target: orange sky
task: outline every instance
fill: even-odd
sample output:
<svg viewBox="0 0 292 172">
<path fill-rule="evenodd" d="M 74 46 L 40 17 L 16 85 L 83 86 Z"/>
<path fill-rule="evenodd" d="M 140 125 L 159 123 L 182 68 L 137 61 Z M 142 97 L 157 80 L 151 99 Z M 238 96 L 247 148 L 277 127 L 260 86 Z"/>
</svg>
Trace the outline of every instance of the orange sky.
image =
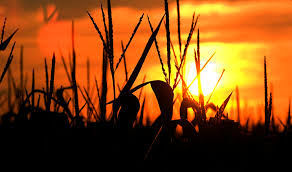
<svg viewBox="0 0 292 172">
<path fill-rule="evenodd" d="M 222 69 L 226 70 L 222 79 L 212 98 L 217 103 L 221 104 L 231 91 L 238 85 L 240 90 L 241 102 L 245 119 L 250 115 L 258 114 L 264 103 L 263 66 L 263 57 L 267 56 L 268 64 L 268 83 L 273 85 L 275 111 L 282 120 L 287 113 L 289 97 L 292 96 L 291 86 L 292 82 L 291 75 L 292 55 L 292 16 L 292 1 L 248 0 L 222 0 L 218 1 L 186 0 L 181 0 L 182 38 L 183 45 L 185 44 L 191 23 L 192 13 L 200 14 L 199 25 L 201 36 L 201 43 L 202 61 L 206 61 L 212 53 L 217 52 L 206 70 L 211 71 L 211 77 L 219 79 Z M 100 78 L 102 50 L 102 45 L 90 20 L 86 14 L 87 10 L 91 13 L 98 25 L 102 28 L 102 17 L 99 7 L 100 1 L 86 0 L 81 1 L 41 0 L 36 2 L 32 0 L 5 0 L 0 2 L 0 24 L 7 16 L 7 31 L 5 35 L 10 34 L 16 28 L 20 28 L 14 39 L 17 43 L 13 65 L 18 66 L 20 44 L 24 45 L 25 69 L 30 79 L 32 67 L 37 71 L 36 76 L 40 82 L 44 84 L 44 57 L 51 57 L 53 52 L 57 53 L 57 75 L 56 79 L 58 84 L 68 85 L 59 55 L 60 51 L 67 57 L 71 47 L 71 21 L 75 20 L 75 35 L 78 59 L 77 78 L 81 84 L 85 79 L 85 61 L 89 57 L 91 62 L 92 86 L 94 77 Z M 151 33 L 148 24 L 146 14 L 150 17 L 153 25 L 156 26 L 164 11 L 163 0 L 155 0 L 141 1 L 127 0 L 113 1 L 114 44 L 116 59 L 121 55 L 121 39 L 125 45 L 141 15 L 145 13 L 143 21 L 126 54 L 129 71 L 133 69 L 138 60 Z M 146 73 L 148 80 L 163 79 L 160 63 L 153 45 L 135 85 L 139 84 Z M 176 2 L 172 0 L 169 5 L 170 15 L 171 38 L 176 49 L 178 47 L 176 17 Z M 166 65 L 166 45 L 165 30 L 163 26 L 157 36 L 164 61 Z M 187 57 L 190 66 L 192 66 L 196 37 L 194 35 Z M 49 15 L 57 7 L 57 11 L 52 20 L 48 22 L 44 21 L 44 8 Z M 123 69 L 121 66 L 117 72 L 117 77 L 124 79 Z M 228 107 L 236 103 L 232 99 Z M 195 74 L 195 69 L 188 75 Z M 15 77 L 17 77 L 17 68 L 16 66 Z M 213 84 L 212 80 L 206 83 Z"/>
</svg>

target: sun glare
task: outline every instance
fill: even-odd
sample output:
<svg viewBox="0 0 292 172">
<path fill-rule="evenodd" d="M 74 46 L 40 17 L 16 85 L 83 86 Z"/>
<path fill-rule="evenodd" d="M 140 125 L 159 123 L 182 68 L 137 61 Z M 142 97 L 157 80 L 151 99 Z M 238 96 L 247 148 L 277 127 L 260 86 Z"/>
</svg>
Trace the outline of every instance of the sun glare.
<svg viewBox="0 0 292 172">
<path fill-rule="evenodd" d="M 201 81 L 202 89 L 204 96 L 211 94 L 220 76 L 220 75 L 216 70 L 216 65 L 213 63 L 209 63 L 206 67 L 201 73 Z M 188 86 L 190 84 L 196 76 L 196 66 L 194 62 L 190 63 L 189 62 L 186 66 L 186 73 L 185 75 Z M 189 88 L 191 93 L 197 96 L 198 96 L 198 81 L 196 80 Z"/>
</svg>

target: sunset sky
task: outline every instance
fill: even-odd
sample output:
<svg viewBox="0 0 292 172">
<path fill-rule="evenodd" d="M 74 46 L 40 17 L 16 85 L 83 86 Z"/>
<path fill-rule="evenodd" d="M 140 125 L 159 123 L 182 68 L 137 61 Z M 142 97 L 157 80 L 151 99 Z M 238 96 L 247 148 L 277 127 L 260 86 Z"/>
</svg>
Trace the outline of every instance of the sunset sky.
<svg viewBox="0 0 292 172">
<path fill-rule="evenodd" d="M 193 12 L 200 15 L 198 25 L 200 29 L 201 43 L 201 59 L 203 63 L 215 52 L 216 53 L 210 64 L 206 67 L 205 81 L 202 81 L 206 88 L 207 96 L 215 85 L 223 69 L 226 70 L 220 83 L 211 100 L 220 105 L 228 95 L 238 85 L 240 94 L 243 119 L 263 112 L 264 97 L 263 64 L 264 55 L 267 57 L 268 77 L 268 84 L 274 93 L 273 100 L 276 114 L 283 120 L 287 114 L 289 99 L 292 95 L 291 85 L 292 63 L 292 0 L 286 0 L 181 0 L 181 17 L 182 43 L 185 44 L 191 24 Z M 103 30 L 100 2 L 106 10 L 106 0 L 0 0 L 0 27 L 2 31 L 3 19 L 7 16 L 6 37 L 19 27 L 19 31 L 13 39 L 16 41 L 15 58 L 12 64 L 15 68 L 13 75 L 18 78 L 18 69 L 20 44 L 24 46 L 24 57 L 25 71 L 30 79 L 32 67 L 36 70 L 36 77 L 40 88 L 45 81 L 44 66 L 44 57 L 51 58 L 53 53 L 56 52 L 57 63 L 56 80 L 57 84 L 68 85 L 60 56 L 61 52 L 66 58 L 71 51 L 71 24 L 74 19 L 75 31 L 75 45 L 78 58 L 77 80 L 82 84 L 86 79 L 85 66 L 87 57 L 91 62 L 92 87 L 94 83 L 94 77 L 101 78 L 102 44 L 86 12 L 90 12 L 99 26 Z M 156 27 L 164 12 L 164 0 L 112 0 L 112 5 L 114 37 L 114 46 L 115 64 L 121 53 L 121 42 L 127 43 L 141 15 L 146 14 L 126 54 L 130 74 L 139 59 L 151 33 L 147 20 L 147 14 L 150 18 L 152 23 Z M 153 45 L 135 85 L 139 84 L 146 73 L 147 81 L 159 79 L 163 80 L 163 75 L 157 54 L 153 43 Z M 177 20 L 176 5 L 175 0 L 169 0 L 171 39 L 178 55 Z M 194 34 L 187 56 L 186 76 L 189 83 L 196 74 L 194 64 L 194 49 L 196 45 L 196 34 Z M 165 28 L 161 27 L 158 36 L 158 41 L 164 62 L 166 66 L 166 45 Z M 115 76 L 121 78 L 119 83 L 122 87 L 125 78 L 122 63 Z M 44 16 L 45 12 L 48 16 L 56 11 L 49 22 Z M 4 64 L 3 56 L 6 54 L 1 53 L 1 71 Z M 231 99 L 229 106 L 235 106 L 235 98 Z"/>
</svg>

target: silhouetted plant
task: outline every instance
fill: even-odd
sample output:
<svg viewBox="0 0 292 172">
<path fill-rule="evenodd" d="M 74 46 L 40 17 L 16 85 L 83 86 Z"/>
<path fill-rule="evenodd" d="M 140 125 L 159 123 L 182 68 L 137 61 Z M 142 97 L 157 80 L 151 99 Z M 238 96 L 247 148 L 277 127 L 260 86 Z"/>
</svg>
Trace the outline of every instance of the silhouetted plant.
<svg viewBox="0 0 292 172">
<path fill-rule="evenodd" d="M 17 28 L 7 39 L 3 41 L 4 37 L 5 28 L 6 22 L 6 18 L 5 18 L 2 30 L 1 39 L 0 47 L 0 51 L 2 51 L 6 50 L 6 49 L 10 42 L 13 37 L 18 30 Z"/>
<path fill-rule="evenodd" d="M 121 42 L 122 54 L 114 65 L 114 38 L 111 7 L 111 1 L 108 0 L 107 19 L 101 4 L 104 33 L 102 33 L 89 12 L 87 12 L 101 40 L 103 48 L 101 73 L 101 84 L 95 77 L 96 98 L 92 96 L 94 91 L 90 88 L 90 73 L 89 60 L 87 60 L 87 87 L 81 86 L 76 77 L 77 59 L 74 38 L 74 25 L 72 21 L 72 52 L 69 56 L 69 65 L 67 65 L 63 54 L 61 58 L 69 83 L 67 87 L 55 86 L 56 58 L 54 53 L 51 64 L 50 76 L 47 62 L 45 58 L 45 88 L 41 89 L 36 88 L 35 70 L 32 71 L 32 78 L 31 89 L 27 90 L 23 73 L 23 48 L 21 48 L 20 67 L 20 89 L 17 85 L 12 74 L 9 69 L 13 56 L 14 43 L 5 67 L 0 79 L 2 81 L 7 70 L 8 74 L 8 100 L 9 112 L 1 117 L 1 128 L 33 128 L 45 135 L 56 129 L 69 128 L 91 128 L 85 131 L 94 137 L 94 144 L 103 145 L 97 148 L 106 150 L 113 144 L 115 148 L 120 146 L 124 149 L 125 144 L 131 145 L 126 150 L 142 147 L 139 151 L 140 155 L 137 159 L 144 155 L 144 160 L 148 160 L 151 155 L 161 151 L 156 146 L 164 147 L 163 151 L 173 147 L 199 149 L 203 151 L 210 145 L 214 145 L 216 149 L 207 150 L 210 154 L 221 149 L 228 148 L 230 139 L 234 142 L 253 143 L 264 135 L 270 134 L 268 138 L 276 139 L 280 133 L 287 137 L 291 129 L 290 101 L 286 124 L 279 119 L 285 130 L 281 133 L 276 121 L 277 117 L 272 112 L 272 91 L 268 97 L 266 58 L 264 60 L 265 106 L 265 124 L 259 123 L 252 125 L 253 130 L 249 131 L 250 119 L 246 121 L 245 126 L 240 127 L 239 98 L 238 86 L 236 89 L 238 114 L 238 122 L 229 119 L 228 113 L 224 112 L 231 97 L 232 91 L 219 107 L 210 101 L 224 73 L 225 68 L 206 102 L 202 91 L 203 87 L 200 81 L 205 79 L 200 75 L 215 54 L 211 55 L 205 64 L 201 67 L 200 43 L 200 31 L 197 29 L 197 47 L 195 51 L 196 76 L 189 85 L 187 85 L 184 70 L 188 49 L 191 43 L 193 34 L 196 30 L 198 16 L 193 15 L 191 26 L 183 52 L 182 49 L 180 7 L 179 0 L 176 1 L 177 9 L 178 45 L 180 53 L 176 54 L 171 40 L 168 1 L 164 0 L 164 6 L 165 14 L 154 30 L 148 16 L 148 22 L 151 30 L 151 34 L 137 63 L 132 73 L 129 76 L 125 54 L 141 24 L 144 14 L 140 18 L 125 47 Z M 154 42 L 165 81 L 158 80 L 146 81 L 146 75 L 138 86 L 132 88 L 141 71 L 148 54 Z M 151 100 L 144 96 L 143 87 L 150 84 L 161 112 L 152 124 L 147 115 L 146 100 Z M 168 74 L 166 71 L 158 44 L 157 35 L 165 16 L 165 22 L 166 34 L 167 62 Z M 125 85 L 115 82 L 117 69 L 122 59 L 124 63 Z M 108 85 L 107 74 L 110 69 L 113 88 L 113 100 L 107 103 Z M 197 101 L 188 88 L 196 81 L 198 82 L 199 97 Z M 5 50 L 16 31 L 3 43 L 5 21 L 1 38 L 0 50 Z M 117 134 L 109 135 L 102 133 L 104 128 L 115 128 L 119 129 Z M 180 81 L 182 85 L 182 94 L 175 97 L 174 92 Z M 195 116 L 193 120 L 189 120 L 188 113 L 189 107 L 193 110 Z M 208 110 L 215 111 L 215 116 L 208 119 L 206 114 Z M 174 103 L 179 103 L 179 114 L 174 114 Z M 14 112 L 14 104 L 20 98 L 18 112 Z M 107 105 L 113 103 L 109 119 L 107 116 L 108 112 Z M 181 136 L 176 134 L 176 130 L 180 126 L 182 130 Z M 16 95 L 19 88 L 21 96 L 14 98 L 12 92 Z M 171 84 L 171 72 L 176 72 L 174 77 Z M 87 106 L 87 112 L 85 118 L 82 112 Z M 120 93 L 116 95 L 115 86 L 118 86 Z M 180 119 L 174 119 L 174 115 L 179 115 Z M 199 155 L 193 155 L 199 159 L 204 159 Z M 170 68 L 173 61 L 175 68 Z M 133 95 L 139 89 L 140 93 Z M 77 147 L 71 151 L 77 151 Z M 79 101 L 82 97 L 84 101 Z M 143 126 L 143 121 L 147 122 Z M 73 108 L 69 109 L 71 104 Z"/>
<path fill-rule="evenodd" d="M 117 125 L 119 128 L 128 129 L 133 128 L 133 125 L 137 117 L 138 112 L 140 108 L 140 104 L 138 98 L 132 94 L 127 94 L 129 95 L 122 95 L 120 98 L 121 109 L 120 110 L 118 116 Z"/>
<path fill-rule="evenodd" d="M 272 113 L 271 114 L 272 108 L 272 93 L 270 93 L 270 97 L 269 99 L 268 94 L 267 77 L 267 72 L 266 61 L 266 57 L 264 57 L 264 79 L 265 95 L 265 134 L 267 135 L 269 134 L 270 122 L 271 117 Z"/>
</svg>

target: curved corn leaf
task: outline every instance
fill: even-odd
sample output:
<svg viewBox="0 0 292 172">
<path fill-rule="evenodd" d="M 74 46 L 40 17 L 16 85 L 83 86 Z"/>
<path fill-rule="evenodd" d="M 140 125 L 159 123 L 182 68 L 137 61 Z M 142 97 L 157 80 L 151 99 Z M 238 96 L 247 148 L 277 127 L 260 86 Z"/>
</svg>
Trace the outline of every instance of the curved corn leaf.
<svg viewBox="0 0 292 172">
<path fill-rule="evenodd" d="M 161 111 L 161 113 L 166 113 L 170 116 L 168 116 L 165 118 L 169 120 L 172 118 L 173 102 L 173 98 L 174 96 L 172 88 L 166 83 L 162 81 L 152 81 L 151 84 L 151 86 L 153 90 L 158 101 L 159 106 Z"/>
<path fill-rule="evenodd" d="M 161 114 L 156 120 L 154 123 L 158 123 L 157 126 L 167 121 L 170 121 L 172 117 L 173 107 L 173 102 L 174 94 L 172 89 L 170 85 L 163 81 L 157 80 L 153 81 L 151 81 L 141 84 L 130 90 L 130 93 L 132 93 L 145 86 L 148 84 L 150 84 L 153 91 L 155 95 L 158 102 L 161 113 Z M 110 102 L 109 103 L 115 102 L 114 101 L 114 100 Z"/>
<path fill-rule="evenodd" d="M 171 113 L 171 116 L 170 116 L 166 118 L 170 120 L 172 117 L 173 98 L 174 96 L 173 91 L 169 84 L 166 83 L 166 82 L 158 80 L 153 80 L 155 81 L 151 81 L 141 84 L 130 90 L 130 93 L 132 93 L 141 88 L 147 85 L 147 84 L 151 84 L 151 87 L 154 92 L 160 108 L 162 114 L 163 113 Z"/>
<path fill-rule="evenodd" d="M 187 119 L 187 109 L 191 107 L 192 107 L 195 112 L 199 112 L 200 111 L 200 107 L 199 103 L 194 100 L 192 100 L 188 98 L 184 98 L 182 102 L 181 101 L 180 111 L 180 115 L 181 119 Z"/>
<path fill-rule="evenodd" d="M 171 120 L 172 119 L 173 111 L 173 99 L 174 95 L 171 86 L 166 83 L 162 81 L 152 81 L 151 84 L 151 86 L 154 92 L 160 108 L 161 114 L 154 122 L 152 126 L 152 127 L 157 128 L 158 128 L 163 124 Z"/>
<path fill-rule="evenodd" d="M 126 94 L 128 95 L 123 95 L 120 97 L 120 101 L 121 109 L 118 116 L 117 125 L 119 128 L 123 128 L 125 129 L 134 127 L 133 126 L 133 124 L 135 121 L 140 108 L 140 104 L 138 98 L 132 94 Z"/>
<path fill-rule="evenodd" d="M 205 106 L 206 113 L 208 109 L 210 109 L 216 112 L 218 109 L 218 107 L 213 103 L 209 103 L 206 105 Z"/>
</svg>

